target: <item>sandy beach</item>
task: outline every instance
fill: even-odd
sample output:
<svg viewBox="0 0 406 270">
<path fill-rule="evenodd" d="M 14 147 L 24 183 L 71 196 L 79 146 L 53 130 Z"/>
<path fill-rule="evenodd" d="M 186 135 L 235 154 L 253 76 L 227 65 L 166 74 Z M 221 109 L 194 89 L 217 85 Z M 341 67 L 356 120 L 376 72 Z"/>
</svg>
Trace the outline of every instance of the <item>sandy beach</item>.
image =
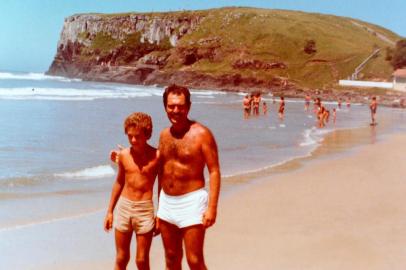
<svg viewBox="0 0 406 270">
<path fill-rule="evenodd" d="M 217 225 L 208 232 L 206 251 L 208 264 L 212 269 L 378 269 L 405 269 L 406 243 L 406 208 L 404 196 L 406 192 L 406 161 L 405 157 L 406 143 L 406 134 L 394 136 L 385 141 L 360 147 L 348 155 L 340 156 L 317 161 L 295 171 L 276 176 L 238 191 L 221 203 L 220 212 Z"/>
<path fill-rule="evenodd" d="M 359 146 L 343 153 L 318 158 L 285 172 L 262 176 L 258 179 L 241 185 L 221 198 L 217 224 L 207 232 L 205 247 L 206 260 L 209 269 L 377 269 L 405 269 L 406 243 L 406 206 L 404 198 L 406 191 L 406 160 L 404 155 L 406 148 L 406 134 L 396 134 L 379 141 Z M 112 269 L 114 258 L 114 239 L 112 233 L 107 234 L 102 230 L 103 210 L 85 216 L 19 228 L 19 232 L 11 231 L 0 231 L 0 237 L 3 243 L 0 257 L 14 269 Z M 151 269 L 164 269 L 164 260 L 161 240 L 158 236 L 153 243 L 151 253 Z M 127 269 L 136 269 L 133 259 Z M 27 264 L 28 259 L 35 263 Z"/>
</svg>

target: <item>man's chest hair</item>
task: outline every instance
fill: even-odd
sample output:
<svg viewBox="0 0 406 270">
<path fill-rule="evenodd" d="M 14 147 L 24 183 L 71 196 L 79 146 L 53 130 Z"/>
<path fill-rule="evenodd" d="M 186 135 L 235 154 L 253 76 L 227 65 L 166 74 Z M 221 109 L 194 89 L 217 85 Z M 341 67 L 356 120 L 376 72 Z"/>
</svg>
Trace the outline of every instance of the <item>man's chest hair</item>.
<svg viewBox="0 0 406 270">
<path fill-rule="evenodd" d="M 162 153 L 166 159 L 176 158 L 179 159 L 186 159 L 191 158 L 189 159 L 196 157 L 196 154 L 200 153 L 200 146 L 199 142 L 188 137 L 180 139 L 172 138 L 168 138 L 162 142 Z"/>
</svg>

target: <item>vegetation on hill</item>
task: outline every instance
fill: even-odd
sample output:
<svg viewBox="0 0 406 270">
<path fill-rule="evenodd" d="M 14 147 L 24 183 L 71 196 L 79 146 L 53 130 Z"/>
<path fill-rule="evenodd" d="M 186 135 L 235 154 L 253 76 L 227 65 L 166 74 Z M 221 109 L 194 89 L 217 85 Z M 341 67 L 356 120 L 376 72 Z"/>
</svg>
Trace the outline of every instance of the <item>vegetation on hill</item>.
<svg viewBox="0 0 406 270">
<path fill-rule="evenodd" d="M 283 62 L 287 67 L 282 69 L 258 70 L 249 69 L 241 70 L 244 76 L 254 76 L 265 79 L 269 76 L 280 76 L 296 82 L 300 85 L 312 87 L 318 87 L 335 83 L 340 79 L 347 78 L 353 73 L 355 68 L 378 47 L 384 49 L 391 46 L 389 43 L 379 38 L 376 33 L 386 36 L 388 39 L 396 41 L 399 37 L 387 30 L 367 23 L 348 18 L 295 11 L 245 8 L 223 8 L 225 9 L 212 10 L 197 30 L 183 38 L 178 46 L 198 46 L 196 41 L 204 39 L 214 39 L 218 41 L 218 61 L 204 59 L 193 64 L 189 69 L 220 75 L 226 72 L 233 72 L 233 63 L 240 59 L 250 59 L 268 62 Z M 361 75 L 364 79 L 389 79 L 392 72 L 391 64 L 386 60 L 383 52 L 367 65 Z M 314 42 L 316 50 L 310 54 L 303 49 L 310 40 Z M 375 32 L 367 31 L 373 28 Z"/>
<path fill-rule="evenodd" d="M 381 49 L 380 54 L 370 60 L 358 76 L 359 79 L 372 80 L 389 80 L 393 70 L 391 63 L 396 54 L 404 55 L 404 48 L 395 50 L 395 43 L 401 39 L 398 35 L 382 27 L 350 18 L 296 11 L 263 9 L 242 7 L 231 7 L 208 10 L 137 14 L 133 13 L 117 14 L 97 14 L 103 21 L 124 19 L 135 15 L 147 17 L 151 20 L 173 19 L 179 21 L 199 17 L 193 30 L 187 28 L 178 40 L 174 48 L 167 36 L 155 43 L 141 42 L 142 36 L 140 32 L 125 34 L 125 38 L 117 39 L 110 33 L 103 31 L 91 35 L 86 31 L 78 34 L 78 40 L 62 48 L 51 70 L 73 70 L 59 65 L 63 62 L 80 64 L 90 70 L 89 66 L 110 63 L 115 66 L 135 67 L 139 64 L 151 64 L 159 67 L 159 72 L 151 73 L 168 79 L 174 74 L 194 74 L 206 79 L 233 78 L 239 81 L 268 82 L 262 85 L 270 85 L 274 82 L 288 82 L 298 86 L 315 88 L 335 86 L 339 79 L 349 78 L 356 68 L 377 48 Z M 142 78 L 148 78 L 148 74 L 143 73 Z M 142 72 L 155 72 L 151 69 Z M 152 79 L 147 83 L 155 83 Z"/>
</svg>

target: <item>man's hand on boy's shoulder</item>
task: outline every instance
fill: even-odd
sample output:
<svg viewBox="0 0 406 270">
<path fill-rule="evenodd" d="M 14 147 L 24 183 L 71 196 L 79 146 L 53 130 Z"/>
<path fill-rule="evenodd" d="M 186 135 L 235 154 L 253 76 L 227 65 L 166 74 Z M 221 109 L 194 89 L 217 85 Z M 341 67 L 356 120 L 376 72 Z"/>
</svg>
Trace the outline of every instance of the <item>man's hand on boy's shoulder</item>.
<svg viewBox="0 0 406 270">
<path fill-rule="evenodd" d="M 117 144 L 118 148 L 119 149 L 115 149 L 110 152 L 110 160 L 115 163 L 118 164 L 119 160 L 119 155 L 122 150 L 126 148 L 119 144 L 118 145 Z"/>
</svg>

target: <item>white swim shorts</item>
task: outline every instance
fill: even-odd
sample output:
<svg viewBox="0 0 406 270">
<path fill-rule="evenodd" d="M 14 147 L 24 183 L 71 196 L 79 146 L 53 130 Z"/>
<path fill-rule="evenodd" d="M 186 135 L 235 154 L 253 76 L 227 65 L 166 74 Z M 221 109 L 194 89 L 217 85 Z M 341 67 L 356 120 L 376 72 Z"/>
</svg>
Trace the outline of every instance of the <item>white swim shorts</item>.
<svg viewBox="0 0 406 270">
<path fill-rule="evenodd" d="M 180 228 L 184 228 L 186 227 L 203 223 L 203 215 L 207 208 L 208 200 L 208 194 L 206 190 L 202 188 L 198 190 L 187 193 L 182 195 L 176 196 L 167 195 L 162 189 L 160 195 L 159 204 L 157 213 L 157 217 Z"/>
</svg>

